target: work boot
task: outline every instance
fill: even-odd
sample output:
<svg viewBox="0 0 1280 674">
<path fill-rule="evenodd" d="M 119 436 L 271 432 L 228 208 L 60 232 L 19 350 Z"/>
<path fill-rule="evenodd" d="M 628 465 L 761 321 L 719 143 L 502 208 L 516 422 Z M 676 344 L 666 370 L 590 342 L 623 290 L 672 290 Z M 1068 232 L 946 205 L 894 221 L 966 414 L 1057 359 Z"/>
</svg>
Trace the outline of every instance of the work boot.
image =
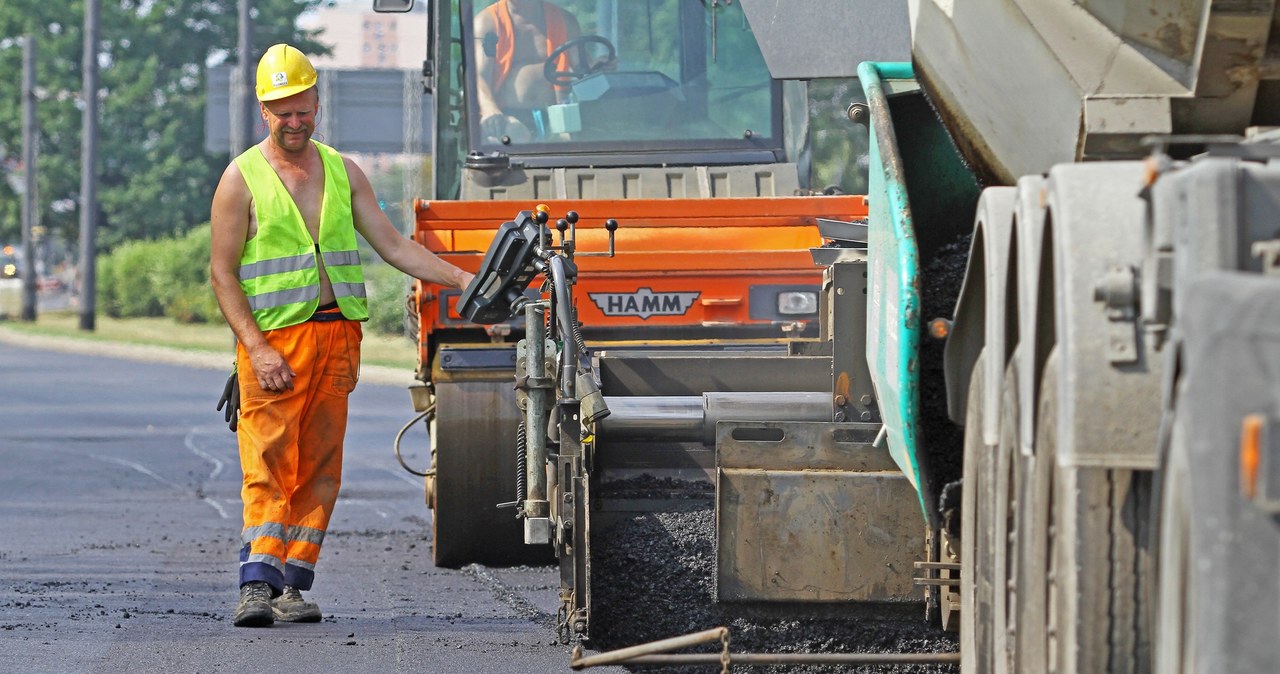
<svg viewBox="0 0 1280 674">
<path fill-rule="evenodd" d="M 315 602 L 307 601 L 303 598 L 299 590 L 290 586 L 285 586 L 282 594 L 271 601 L 271 608 L 275 619 L 287 622 L 317 622 L 321 620 L 321 610 Z"/>
<path fill-rule="evenodd" d="M 265 582 L 258 581 L 247 583 L 241 586 L 239 603 L 234 618 L 234 625 L 238 627 L 261 627 L 270 626 L 274 621 L 272 606 L 272 588 Z"/>
</svg>

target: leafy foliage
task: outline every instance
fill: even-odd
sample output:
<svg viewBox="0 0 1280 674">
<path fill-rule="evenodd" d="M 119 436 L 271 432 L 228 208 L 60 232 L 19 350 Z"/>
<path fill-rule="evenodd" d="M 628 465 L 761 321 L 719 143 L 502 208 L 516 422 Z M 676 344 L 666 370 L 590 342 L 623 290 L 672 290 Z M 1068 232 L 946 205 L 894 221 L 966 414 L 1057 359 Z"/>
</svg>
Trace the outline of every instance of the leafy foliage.
<svg viewBox="0 0 1280 674">
<path fill-rule="evenodd" d="M 103 312 L 114 318 L 170 316 L 181 322 L 214 322 L 222 320 L 210 287 L 208 265 L 210 249 L 209 226 L 205 224 L 177 237 L 132 241 L 119 245 L 109 254 L 100 256 L 98 262 L 98 305 Z"/>
<path fill-rule="evenodd" d="M 390 265 L 379 263 L 365 265 L 364 270 L 370 317 L 366 329 L 376 334 L 395 335 L 404 334 L 405 297 L 409 289 L 407 276 Z"/>
<path fill-rule="evenodd" d="M 207 222 L 181 235 L 150 240 L 138 240 L 126 242 L 98 258 L 97 307 L 111 318 L 170 317 L 181 323 L 217 323 L 224 321 L 209 283 L 210 228 Z M 370 250 L 362 254 L 363 259 L 376 261 L 364 266 L 370 316 L 366 329 L 375 334 L 398 335 L 403 333 L 405 296 L 407 289 L 407 276 L 383 262 Z"/>
<path fill-rule="evenodd" d="M 237 40 L 237 0 L 101 0 L 99 52 L 98 239 L 100 250 L 108 250 L 127 241 L 184 233 L 207 219 L 211 193 L 229 158 L 225 153 L 207 153 L 203 147 L 206 65 L 235 60 Z M 35 0 L 3 0 L 0 4 L 0 90 L 13 93 L 0 98 L 0 178 L 16 179 L 22 148 L 21 108 L 22 36 L 37 35 L 38 202 L 39 222 L 68 241 L 78 238 L 82 134 L 82 68 L 84 1 L 42 2 Z M 288 41 L 309 53 L 326 53 L 314 35 L 294 28 L 297 16 L 320 0 L 254 0 L 254 42 L 258 53 L 275 42 Z M 8 180 L 0 180 L 0 240 L 17 239 L 22 200 Z"/>
<path fill-rule="evenodd" d="M 867 189 L 869 160 L 868 135 L 865 129 L 854 126 L 846 117 L 846 108 L 852 102 L 865 102 L 865 97 L 856 78 L 813 80 L 808 85 L 810 140 L 812 149 L 811 186 L 816 189 L 838 190 L 850 194 L 865 194 Z"/>
</svg>

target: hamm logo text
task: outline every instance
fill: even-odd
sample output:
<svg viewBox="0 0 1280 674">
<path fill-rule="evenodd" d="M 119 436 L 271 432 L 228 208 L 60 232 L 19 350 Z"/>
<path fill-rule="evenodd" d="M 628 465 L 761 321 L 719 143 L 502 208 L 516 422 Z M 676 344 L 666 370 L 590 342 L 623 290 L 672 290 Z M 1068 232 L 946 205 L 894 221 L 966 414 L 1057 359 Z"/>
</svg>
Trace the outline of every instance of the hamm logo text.
<svg viewBox="0 0 1280 674">
<path fill-rule="evenodd" d="M 589 293 L 590 298 L 605 316 L 635 316 L 643 320 L 656 315 L 662 316 L 685 315 L 699 296 L 700 292 L 677 292 L 655 293 L 649 288 L 641 288 L 633 293 Z"/>
</svg>

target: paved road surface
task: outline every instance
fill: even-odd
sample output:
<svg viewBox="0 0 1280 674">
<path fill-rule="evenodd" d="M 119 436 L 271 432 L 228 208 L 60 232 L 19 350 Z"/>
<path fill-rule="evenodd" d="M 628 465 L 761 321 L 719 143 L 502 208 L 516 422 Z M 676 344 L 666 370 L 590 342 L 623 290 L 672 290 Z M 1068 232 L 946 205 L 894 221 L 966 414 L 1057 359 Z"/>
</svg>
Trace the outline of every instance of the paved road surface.
<svg viewBox="0 0 1280 674">
<path fill-rule="evenodd" d="M 214 408 L 226 374 L 215 370 L 54 351 L 0 343 L 0 671 L 47 672 L 568 672 L 569 649 L 554 642 L 555 573 L 551 568 L 438 570 L 430 562 L 430 524 L 418 479 L 402 471 L 391 452 L 393 434 L 412 413 L 404 388 L 362 381 L 353 395 L 343 487 L 319 566 L 314 593 L 326 616 L 321 623 L 245 630 L 230 625 L 236 597 L 240 474 L 234 437 Z"/>
</svg>

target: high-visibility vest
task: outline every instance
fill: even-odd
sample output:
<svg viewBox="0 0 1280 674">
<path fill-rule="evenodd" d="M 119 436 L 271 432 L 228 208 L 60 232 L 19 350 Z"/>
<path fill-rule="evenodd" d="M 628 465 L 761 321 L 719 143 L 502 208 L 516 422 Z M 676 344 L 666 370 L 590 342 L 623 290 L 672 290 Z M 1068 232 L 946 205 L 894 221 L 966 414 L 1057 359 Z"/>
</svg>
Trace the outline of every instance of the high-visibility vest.
<svg viewBox="0 0 1280 674">
<path fill-rule="evenodd" d="M 312 141 L 319 151 L 325 174 L 324 193 L 320 218 L 318 241 L 314 241 L 290 194 L 257 145 L 253 146 L 234 159 L 252 195 L 258 226 L 256 235 L 245 244 L 240 260 L 239 279 L 256 322 L 261 330 L 276 329 L 305 322 L 313 315 L 319 304 L 320 284 L 317 255 L 322 259 L 342 314 L 346 319 L 364 321 L 369 317 L 363 275 L 352 216 L 350 184 L 341 154 L 326 145 Z"/>
</svg>

